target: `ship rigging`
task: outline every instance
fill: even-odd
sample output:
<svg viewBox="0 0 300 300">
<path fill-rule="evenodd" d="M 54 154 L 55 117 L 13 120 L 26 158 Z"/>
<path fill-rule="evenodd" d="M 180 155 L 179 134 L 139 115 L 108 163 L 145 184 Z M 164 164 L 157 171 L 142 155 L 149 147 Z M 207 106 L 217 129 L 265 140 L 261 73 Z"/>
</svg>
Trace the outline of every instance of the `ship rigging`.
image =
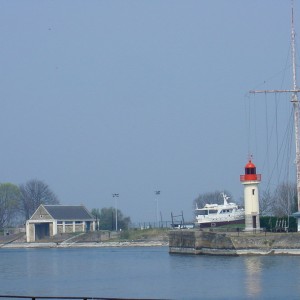
<svg viewBox="0 0 300 300">
<path fill-rule="evenodd" d="M 264 93 L 265 94 L 270 93 L 274 94 L 281 93 L 287 93 L 291 94 L 291 102 L 293 106 L 294 129 L 295 135 L 295 152 L 296 160 L 295 158 L 296 170 L 296 174 L 297 196 L 297 202 L 298 212 L 292 214 L 297 218 L 298 224 L 298 233 L 300 230 L 300 153 L 299 118 L 299 105 L 298 94 L 300 90 L 297 86 L 296 61 L 295 36 L 294 16 L 293 1 L 292 4 L 291 27 L 291 46 L 292 68 L 292 89 L 284 89 L 262 90 L 251 90 L 249 93 L 254 94 Z"/>
</svg>

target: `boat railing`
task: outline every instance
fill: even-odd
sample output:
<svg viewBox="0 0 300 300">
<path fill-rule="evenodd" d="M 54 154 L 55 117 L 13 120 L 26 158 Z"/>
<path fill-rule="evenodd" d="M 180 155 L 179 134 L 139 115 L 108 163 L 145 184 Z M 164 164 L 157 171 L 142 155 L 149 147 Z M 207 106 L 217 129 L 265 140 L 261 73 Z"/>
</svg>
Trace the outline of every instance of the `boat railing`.
<svg viewBox="0 0 300 300">
<path fill-rule="evenodd" d="M 225 228 L 219 227 L 214 227 L 200 228 L 202 227 L 198 228 L 202 231 L 216 232 L 223 233 L 248 233 L 259 234 L 264 233 L 264 235 L 267 231 L 266 228 L 255 229 L 255 228 L 249 231 L 245 231 L 245 228 L 243 227 L 223 227 Z"/>
</svg>

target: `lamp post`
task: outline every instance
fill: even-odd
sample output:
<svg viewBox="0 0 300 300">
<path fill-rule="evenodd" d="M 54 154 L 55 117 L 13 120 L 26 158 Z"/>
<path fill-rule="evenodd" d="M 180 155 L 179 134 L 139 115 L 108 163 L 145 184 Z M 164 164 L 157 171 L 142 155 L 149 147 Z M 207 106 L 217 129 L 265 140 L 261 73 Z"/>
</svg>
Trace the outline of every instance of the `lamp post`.
<svg viewBox="0 0 300 300">
<path fill-rule="evenodd" d="M 118 211 L 117 206 L 117 199 L 119 196 L 119 194 L 118 193 L 114 193 L 113 195 L 112 193 L 113 198 L 115 198 L 115 223 L 116 231 L 118 231 L 118 220 L 117 215 Z"/>
<path fill-rule="evenodd" d="M 156 204 L 156 222 L 158 225 L 158 196 L 160 195 L 160 191 L 158 189 L 156 192 L 155 190 L 156 200 L 155 198 Z"/>
</svg>

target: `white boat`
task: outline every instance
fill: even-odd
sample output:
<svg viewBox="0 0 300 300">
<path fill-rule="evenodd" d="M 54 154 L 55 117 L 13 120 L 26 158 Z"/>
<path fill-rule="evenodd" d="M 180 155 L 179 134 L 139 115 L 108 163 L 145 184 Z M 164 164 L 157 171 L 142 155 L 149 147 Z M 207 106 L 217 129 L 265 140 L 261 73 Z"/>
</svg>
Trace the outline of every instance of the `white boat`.
<svg viewBox="0 0 300 300">
<path fill-rule="evenodd" d="M 230 224 L 239 224 L 244 223 L 245 217 L 245 213 L 244 209 L 239 207 L 238 205 L 234 203 L 228 202 L 229 197 L 226 194 L 222 193 L 223 198 L 224 202 L 222 205 L 216 204 L 207 204 L 202 208 L 198 208 L 197 205 L 195 210 L 196 214 L 196 223 L 200 228 L 207 227 L 213 227 L 225 225 Z"/>
</svg>

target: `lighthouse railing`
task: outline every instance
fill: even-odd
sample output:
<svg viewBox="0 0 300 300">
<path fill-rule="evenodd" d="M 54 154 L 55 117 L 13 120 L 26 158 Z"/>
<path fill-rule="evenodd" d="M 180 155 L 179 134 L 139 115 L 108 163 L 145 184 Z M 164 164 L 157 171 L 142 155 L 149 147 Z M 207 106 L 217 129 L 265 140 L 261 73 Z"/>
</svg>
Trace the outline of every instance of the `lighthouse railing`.
<svg viewBox="0 0 300 300">
<path fill-rule="evenodd" d="M 261 181 L 261 174 L 247 174 L 245 175 L 240 175 L 240 180 L 241 182 L 248 181 Z"/>
</svg>

